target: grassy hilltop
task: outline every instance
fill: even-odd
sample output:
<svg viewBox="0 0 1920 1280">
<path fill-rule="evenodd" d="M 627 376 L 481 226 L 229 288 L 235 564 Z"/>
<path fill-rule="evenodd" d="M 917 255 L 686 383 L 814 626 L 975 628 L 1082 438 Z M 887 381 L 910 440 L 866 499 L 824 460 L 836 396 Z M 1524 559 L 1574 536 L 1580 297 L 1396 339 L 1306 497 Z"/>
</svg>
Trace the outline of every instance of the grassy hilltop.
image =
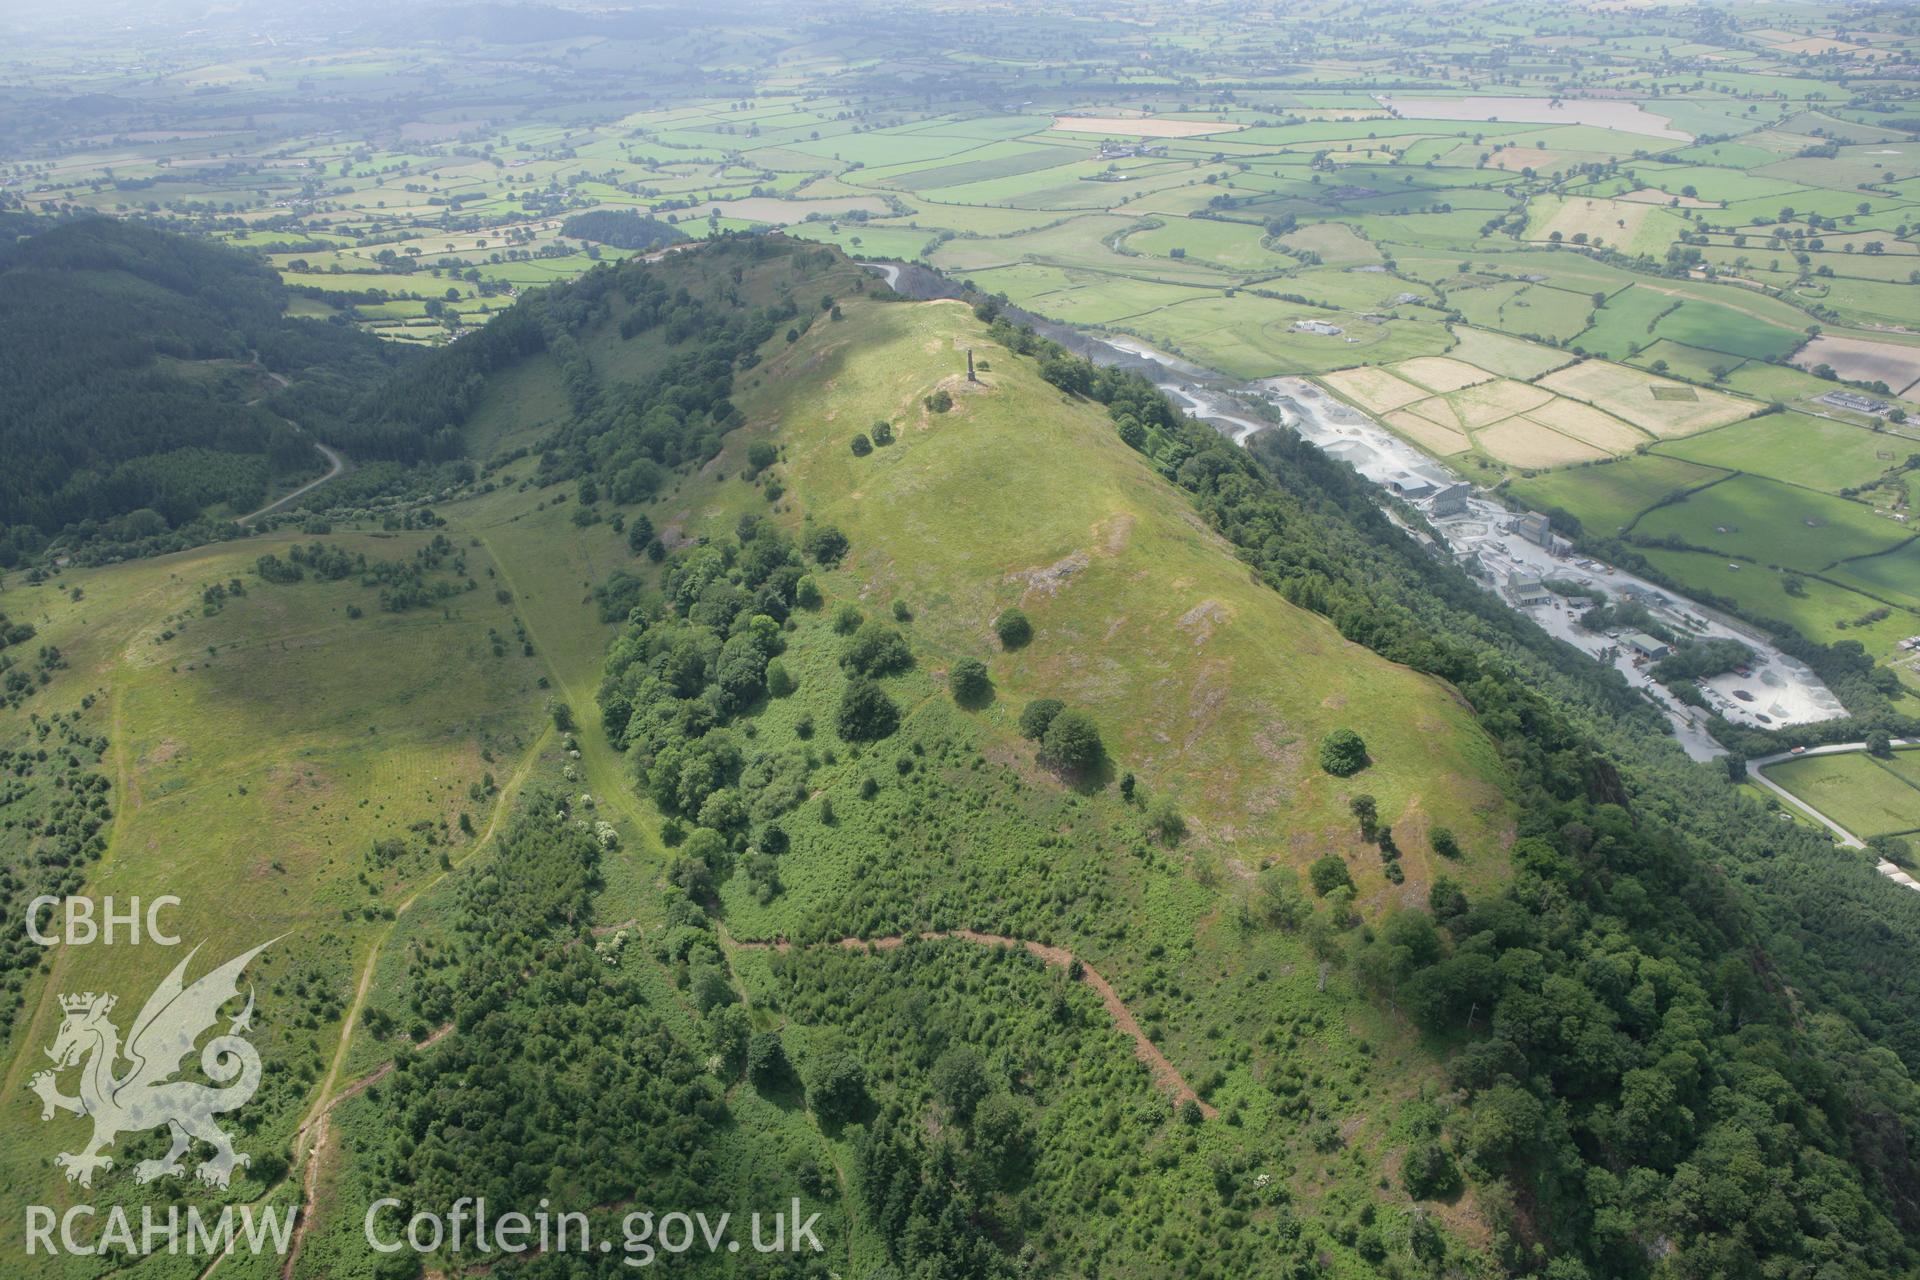
<svg viewBox="0 0 1920 1280">
<path fill-rule="evenodd" d="M 231 543 L 7 584 L 0 608 L 44 650 L 0 717 L 25 806 L 59 819 L 3 831 L 10 895 L 62 880 L 93 893 L 180 893 L 182 934 L 231 950 L 286 932 L 258 972 L 266 1079 L 242 1145 L 257 1161 L 226 1193 L 186 1187 L 188 1201 L 302 1205 L 295 1277 L 386 1277 L 359 1226 L 377 1196 L 589 1207 L 604 1229 L 636 1204 L 744 1212 L 797 1198 L 822 1216 L 820 1274 L 1417 1275 L 1593 1266 L 1641 1275 L 1653 1232 L 1673 1233 L 1690 1259 L 1821 1258 L 1851 1276 L 1904 1265 L 1897 1205 L 1917 1179 L 1897 1150 L 1866 1141 L 1918 1111 L 1909 1081 L 1847 1021 L 1790 1012 L 1727 860 L 1761 903 L 1786 893 L 1814 919 L 1880 890 L 1692 772 L 1661 783 L 1623 737 L 1637 713 L 1387 527 L 1335 468 L 1282 446 L 1247 457 L 963 304 L 900 302 L 836 252 L 770 237 L 609 269 L 521 304 L 491 339 L 424 356 L 365 402 L 403 437 L 407 406 L 457 384 L 465 465 L 398 499 L 360 488 L 332 511 Z M 14 958 L 2 1247 L 25 1205 L 74 1199 L 48 1158 L 76 1141 L 22 1087 L 67 990 L 145 991 L 177 957 L 126 947 Z M 1891 1025 L 1908 994 L 1861 987 L 1851 941 L 1804 931 L 1780 962 L 1807 1000 L 1852 1000 L 1863 1025 Z M 128 1136 L 93 1203 L 166 1203 L 124 1172 L 162 1142 Z M 1337 776 L 1321 749 L 1341 729 L 1365 741 L 1364 767 Z M 1787 1237 L 1756 1234 L 1786 1202 L 1822 1207 Z M 151 1258 L 125 1274 L 198 1275 L 188 1259 Z M 94 1277 L 111 1263 L 63 1256 L 46 1274 Z M 233 1259 L 220 1275 L 279 1275 L 279 1259 Z M 695 1274 L 744 1274 L 734 1261 L 686 1258 Z M 58 806 L 99 793 L 93 828 Z M 1062 707 L 1036 742 L 1031 710 L 1049 698 Z M 589 1275 L 624 1274 L 618 1257 L 576 1259 Z M 1101 744 L 1066 758 L 1068 721 Z M 1710 851 L 1681 821 L 1721 824 Z"/>
<path fill-rule="evenodd" d="M 792 344 L 777 335 L 734 391 L 742 422 L 718 456 L 637 509 L 676 546 L 729 536 L 743 513 L 766 515 L 798 537 L 810 521 L 836 524 L 853 548 L 840 568 L 817 574 L 826 602 L 796 615 L 783 660 L 799 689 L 753 715 L 761 750 L 805 750 L 799 720 L 818 722 L 809 790 L 837 811 L 829 826 L 815 799 L 787 817 L 780 892 L 763 901 L 743 873 L 721 885 L 731 981 L 754 1002 L 792 1000 L 832 957 L 751 950 L 752 942 L 969 927 L 1062 947 L 1102 974 L 1189 1091 L 1236 1117 L 1229 1153 L 1300 1135 L 1303 1123 L 1256 1083 L 1270 1052 L 1246 1053 L 1278 1007 L 1315 1029 L 1307 1062 L 1367 1106 L 1349 1141 L 1385 1160 L 1400 1120 L 1387 1099 L 1417 1091 L 1433 1060 L 1335 975 L 1327 985 L 1303 938 L 1243 923 L 1270 864 L 1297 876 L 1328 852 L 1347 861 L 1366 916 L 1423 903 L 1436 871 L 1427 828 L 1449 825 L 1471 852 L 1453 877 L 1497 883 L 1513 825 L 1497 759 L 1458 696 L 1438 682 L 1385 662 L 1265 587 L 1090 403 L 1065 397 L 962 306 L 868 301 L 865 276 L 844 264 L 796 271 L 782 255 L 735 284 L 697 255 L 665 267 L 670 285 L 767 303 L 795 286 L 843 299 Z M 462 877 L 497 856 L 490 842 L 526 778 L 591 790 L 624 837 L 607 862 L 595 918 L 658 938 L 672 853 L 658 841 L 662 818 L 602 735 L 593 693 L 612 634 L 591 593 L 615 568 L 658 575 L 602 517 L 586 524 L 520 461 L 487 468 L 490 491 L 435 505 L 436 531 L 290 533 L 63 575 L 6 597 L 66 662 L 10 719 L 74 711 L 110 744 L 95 768 L 110 781 L 113 815 L 88 891 L 181 895 L 180 933 L 230 945 L 290 934 L 261 964 L 270 1115 L 250 1146 L 277 1151 L 231 1197 L 289 1202 L 313 1135 L 291 1136 L 328 1099 L 433 1029 L 408 1010 L 421 957 L 446 944 Z M 1073 1153 L 1103 1129 L 1099 1097 L 1073 1082 L 1089 1071 L 1151 1111 L 1167 1098 L 1096 1001 L 1074 994 L 1077 1046 L 1034 1027 L 1066 1073 L 1033 1104 L 1061 1132 L 1035 1184 L 1042 1202 L 1069 1195 Z M 833 757 L 842 604 L 891 623 L 899 601 L 913 668 L 884 682 L 905 715 L 891 741 Z M 376 1089 L 333 1109 L 303 1274 L 358 1273 L 358 1153 L 382 1145 Z M 26 987 L 12 1042 L 21 1072 L 52 1033 L 51 995 L 91 987 L 143 992 L 177 957 L 156 948 L 66 949 Z M 362 579 L 266 581 L 255 561 L 317 544 L 374 560 L 407 560 L 439 536 L 452 552 L 437 572 L 456 592 L 395 614 Z M 543 354 L 501 372 L 467 426 L 477 457 L 509 457 L 568 412 L 559 364 Z M 853 1142 L 749 1097 L 725 1162 L 742 1197 L 780 1142 L 850 1168 Z M 1049 773 L 1015 724 L 1028 702 L 1052 696 L 1092 715 L 1111 762 L 1078 782 Z M 5 1119 L 20 1202 L 62 1203 L 70 1192 L 46 1159 L 72 1142 L 23 1088 L 10 1091 Z M 617 312 L 578 335 L 604 383 L 656 373 L 672 353 L 657 335 L 621 340 Z M 1347 807 L 1365 789 L 1400 834 L 1406 882 L 1391 886 Z M 784 1035 L 800 1072 L 846 1032 L 838 1017 L 755 1013 Z M 1358 730 L 1375 761 L 1358 779 L 1334 779 L 1316 763 L 1319 740 L 1336 726 Z M 671 1024 L 696 1043 L 704 1021 L 669 974 L 641 965 Z M 955 1018 L 1039 999 L 1045 968 L 1006 972 L 1010 994 L 964 999 Z M 954 705 L 945 677 L 966 656 L 986 662 L 995 692 L 971 710 Z M 1150 800 L 1178 810 L 1189 833 L 1172 848 L 1147 831 Z M 990 624 L 1008 606 L 1032 619 L 1032 641 L 1005 651 Z M 897 440 L 855 459 L 847 441 L 886 417 Z M 1125 1222 L 1065 1230 L 1054 1249 L 1081 1252 Z M 765 441 L 782 457 L 756 484 L 742 481 L 748 450 Z M 991 954 L 958 941 L 932 945 L 962 973 Z M 1194 1196 L 1178 1145 L 1158 1196 Z M 1300 1184 L 1346 1177 L 1304 1148 Z M 854 1225 L 841 1238 L 855 1256 L 881 1257 L 878 1239 Z M 552 729 L 542 701 L 564 702 L 579 725 L 573 736 Z M 885 981 L 877 959 L 834 980 Z M 921 399 L 945 387 L 955 407 L 935 415 Z M 871 1053 L 911 1031 L 883 1022 Z M 776 474 L 787 492 L 769 505 L 763 485 Z M 965 384 L 965 347 L 986 367 Z"/>
<path fill-rule="evenodd" d="M 796 268 L 780 256 L 737 279 L 698 254 L 662 266 L 669 287 L 766 303 L 786 292 L 839 299 L 839 320 L 821 313 L 795 342 L 776 336 L 733 393 L 742 421 L 720 454 L 639 511 L 674 547 L 730 540 L 742 515 L 767 516 L 798 538 L 814 522 L 839 527 L 852 548 L 837 570 L 816 573 L 824 602 L 795 612 L 780 660 L 799 687 L 750 714 L 755 756 L 813 755 L 807 802 L 779 819 L 789 842 L 770 898 L 743 866 L 719 885 L 720 947 L 757 1028 L 779 1031 L 803 1076 L 854 1032 L 864 1053 L 883 1060 L 923 1031 L 901 1010 L 865 1026 L 788 1006 L 811 983 L 918 981 L 825 948 L 778 956 L 757 944 L 967 928 L 1055 945 L 1098 968 L 1185 1082 L 1236 1121 L 1200 1149 L 1242 1163 L 1269 1143 L 1302 1143 L 1306 1118 L 1259 1086 L 1269 1054 L 1247 1050 L 1278 1009 L 1312 1032 L 1313 1048 L 1286 1057 L 1363 1105 L 1348 1140 L 1377 1163 L 1405 1139 L 1404 1116 L 1386 1100 L 1419 1092 L 1434 1060 L 1317 963 L 1303 936 L 1247 926 L 1262 868 L 1278 863 L 1302 887 L 1308 864 L 1330 852 L 1347 861 L 1367 916 L 1422 902 L 1436 872 L 1426 829 L 1449 823 L 1471 852 L 1452 877 L 1495 884 L 1513 831 L 1497 759 L 1457 696 L 1436 681 L 1383 661 L 1258 583 L 1177 492 L 1115 437 L 1107 415 L 1043 382 L 1032 361 L 998 347 L 964 306 L 868 301 L 866 278 L 842 264 Z M 597 917 L 652 938 L 673 927 L 672 851 L 653 838 L 662 818 L 601 739 L 592 695 L 609 635 L 586 589 L 616 568 L 654 575 L 602 519 L 583 525 L 552 489 L 525 487 L 530 460 L 500 463 L 494 493 L 441 510 L 495 553 L 582 729 L 582 777 L 635 813 L 647 835 L 622 851 L 642 888 L 610 891 Z M 1032 1098 L 1053 1145 L 1031 1188 L 1063 1259 L 1138 1239 L 1198 1248 L 1187 1223 L 1071 1222 L 1064 1209 L 1106 1123 L 1094 1081 L 1162 1117 L 1164 1098 L 1097 1004 L 1074 1014 L 1075 1046 L 1044 1026 L 1027 1029 L 1056 1079 Z M 848 604 L 909 638 L 912 668 L 883 682 L 904 715 L 898 732 L 870 748 L 837 743 L 832 727 L 843 678 L 835 615 Z M 476 443 L 494 458 L 511 458 L 566 409 L 560 366 L 541 356 L 504 373 L 472 415 Z M 770 1143 L 852 1174 L 856 1144 L 741 1090 L 731 1095 L 741 1129 L 726 1186 L 750 1187 Z M 1043 769 L 1015 724 L 1029 700 L 1054 696 L 1094 716 L 1112 763 L 1078 786 Z M 666 354 L 657 338 L 619 339 L 620 310 L 576 336 L 604 385 L 658 371 Z M 1377 852 L 1360 841 L 1347 801 L 1365 789 L 1402 836 L 1406 883 L 1390 887 Z M 936 1026 L 993 1019 L 1040 996 L 1035 972 L 1003 994 L 950 995 Z M 1337 725 L 1359 730 L 1377 762 L 1358 779 L 1334 780 L 1315 761 L 1320 737 Z M 1172 1166 L 1140 1173 L 1176 1203 L 1194 1202 L 1193 1167 L 1158 1118 L 1141 1140 L 1171 1147 Z M 986 661 L 995 692 L 983 707 L 956 707 L 945 678 L 967 656 Z M 1148 794 L 1176 804 L 1191 833 L 1172 850 L 1145 831 Z M 990 624 L 1008 606 L 1027 612 L 1035 638 L 1006 652 Z M 1351 1178 L 1303 1144 L 1300 1190 Z M 898 438 L 856 459 L 848 441 L 887 417 Z M 883 1258 L 880 1240 L 856 1219 L 844 1229 L 854 1258 Z M 928 966 L 976 966 L 975 943 L 943 942 Z M 767 442 L 781 460 L 749 484 L 749 452 Z M 976 389 L 964 386 L 965 347 L 987 366 Z M 701 1035 L 683 990 L 658 993 Z M 936 415 L 921 400 L 945 388 L 955 407 Z M 1121 774 L 1135 774 L 1139 803 L 1120 799 Z"/>
</svg>

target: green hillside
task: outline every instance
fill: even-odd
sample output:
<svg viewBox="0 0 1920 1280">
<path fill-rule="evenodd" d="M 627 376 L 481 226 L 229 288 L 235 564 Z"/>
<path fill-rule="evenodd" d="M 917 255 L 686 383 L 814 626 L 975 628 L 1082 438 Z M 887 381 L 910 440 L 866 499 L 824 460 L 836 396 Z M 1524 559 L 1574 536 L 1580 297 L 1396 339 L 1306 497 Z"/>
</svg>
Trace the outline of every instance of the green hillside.
<svg viewBox="0 0 1920 1280">
<path fill-rule="evenodd" d="M 232 1186 L 177 1191 L 188 1203 L 300 1206 L 306 1223 L 293 1258 L 230 1258 L 221 1276 L 626 1275 L 622 1251 L 524 1259 L 372 1253 L 362 1225 L 377 1200 L 577 1208 L 610 1240 L 631 1211 L 816 1211 L 823 1248 L 805 1274 L 950 1276 L 1900 1275 L 1913 1268 L 1914 1132 L 1917 992 L 1884 956 L 1914 925 L 1883 880 L 1660 741 L 1659 717 L 1390 526 L 1352 473 L 1279 432 L 1245 452 L 1179 415 L 1143 380 L 1086 366 L 979 306 L 895 301 L 838 252 L 760 236 L 599 271 L 523 300 L 480 336 L 423 356 L 352 402 L 339 420 L 469 455 L 335 505 L 317 490 L 291 527 L 180 553 L 0 582 L 17 681 L 0 716 L 15 821 L 0 832 L 10 907 L 44 888 L 181 893 L 181 932 L 235 949 L 284 933 L 257 975 L 266 1078 Z M 162 949 L 33 951 L 12 950 L 1 1248 L 16 1247 L 23 1204 L 166 1204 L 127 1174 L 165 1135 L 126 1136 L 89 1194 L 51 1164 L 81 1133 L 25 1089 L 69 990 L 143 991 L 175 960 Z M 754 1258 L 694 1253 L 673 1263 L 690 1274 L 756 1275 Z M 191 1259 L 149 1258 L 116 1274 L 198 1275 Z M 44 1275 L 98 1276 L 110 1261 L 64 1255 Z"/>
</svg>

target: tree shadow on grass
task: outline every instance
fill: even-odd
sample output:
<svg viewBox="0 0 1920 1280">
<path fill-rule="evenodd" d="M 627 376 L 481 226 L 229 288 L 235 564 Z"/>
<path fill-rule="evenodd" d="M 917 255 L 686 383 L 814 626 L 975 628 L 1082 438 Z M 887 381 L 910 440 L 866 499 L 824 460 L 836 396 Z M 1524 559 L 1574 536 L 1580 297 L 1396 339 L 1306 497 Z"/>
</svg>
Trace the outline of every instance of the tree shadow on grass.
<svg viewBox="0 0 1920 1280">
<path fill-rule="evenodd" d="M 990 682 L 981 690 L 971 691 L 963 695 L 958 693 L 954 695 L 955 704 L 964 711 L 974 712 L 984 710 L 997 702 L 998 698 L 997 690 Z"/>
<path fill-rule="evenodd" d="M 1092 796 L 1104 790 L 1113 783 L 1117 775 L 1113 761 L 1103 753 L 1094 764 L 1077 769 L 1053 768 L 1049 770 L 1061 783 L 1082 796 Z"/>
</svg>

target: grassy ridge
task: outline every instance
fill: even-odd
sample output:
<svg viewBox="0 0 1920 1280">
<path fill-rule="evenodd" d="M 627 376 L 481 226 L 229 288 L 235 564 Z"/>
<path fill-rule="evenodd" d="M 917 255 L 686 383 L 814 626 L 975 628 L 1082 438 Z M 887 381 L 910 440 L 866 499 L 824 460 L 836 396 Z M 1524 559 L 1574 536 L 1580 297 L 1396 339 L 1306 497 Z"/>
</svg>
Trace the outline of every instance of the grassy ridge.
<svg viewBox="0 0 1920 1280">
<path fill-rule="evenodd" d="M 1273 857 L 1303 865 L 1329 849 L 1356 849 L 1345 801 L 1358 788 L 1322 773 L 1312 759 L 1320 738 L 1334 727 L 1354 727 L 1380 762 L 1363 781 L 1403 831 L 1447 824 L 1497 848 L 1506 821 L 1496 765 L 1465 710 L 1442 688 L 1341 639 L 1331 625 L 1252 582 L 1226 545 L 1114 434 L 1099 406 L 1066 400 L 1026 362 L 996 347 L 964 306 L 938 303 L 850 308 L 846 323 L 819 330 L 748 380 L 746 439 L 729 442 L 729 463 L 758 435 L 780 444 L 796 505 L 845 529 L 856 548 L 849 564 L 860 598 L 904 598 L 925 610 L 914 631 L 936 669 L 964 655 L 987 659 L 1002 696 L 993 718 L 1003 733 L 1027 698 L 1055 695 L 1095 713 L 1117 761 L 1203 816 L 1207 842 L 1245 867 Z M 988 624 L 1003 609 L 1017 604 L 1031 616 L 1043 640 L 1015 653 L 1001 653 Z M 900 442 L 863 459 L 852 456 L 847 440 L 880 417 L 895 422 Z M 955 396 L 950 414 L 930 414 L 920 400 L 942 385 Z M 965 347 L 993 366 L 974 387 L 964 382 Z M 801 374 L 832 388 L 830 404 L 812 394 Z M 1408 892 L 1426 879 L 1411 866 Z"/>
</svg>

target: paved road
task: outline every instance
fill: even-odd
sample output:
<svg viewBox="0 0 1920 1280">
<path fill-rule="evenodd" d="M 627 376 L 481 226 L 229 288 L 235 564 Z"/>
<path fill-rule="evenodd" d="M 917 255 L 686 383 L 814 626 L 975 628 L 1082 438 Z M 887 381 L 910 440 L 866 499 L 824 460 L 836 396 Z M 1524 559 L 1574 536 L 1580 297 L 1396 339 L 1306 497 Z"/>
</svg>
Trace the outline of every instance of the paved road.
<svg viewBox="0 0 1920 1280">
<path fill-rule="evenodd" d="M 1764 768 L 1786 761 L 1813 756 L 1845 754 L 1867 750 L 1864 741 L 1812 747 L 1799 753 L 1783 752 L 1748 761 L 1746 768 L 1749 779 L 1765 788 L 1780 799 L 1819 822 L 1837 835 L 1844 847 L 1865 848 L 1865 842 L 1831 818 L 1765 776 Z M 1920 882 L 1888 860 L 1880 859 L 1877 864 L 1879 872 L 1899 884 L 1920 891 Z M 1891 739 L 1893 746 L 1920 746 L 1920 739 Z"/>
<path fill-rule="evenodd" d="M 239 523 L 245 524 L 281 509 L 320 485 L 340 475 L 346 468 L 346 462 L 343 456 L 327 446 L 316 441 L 313 446 L 329 460 L 330 468 L 326 474 L 300 487 L 279 499 L 254 512 L 239 518 Z"/>
</svg>

